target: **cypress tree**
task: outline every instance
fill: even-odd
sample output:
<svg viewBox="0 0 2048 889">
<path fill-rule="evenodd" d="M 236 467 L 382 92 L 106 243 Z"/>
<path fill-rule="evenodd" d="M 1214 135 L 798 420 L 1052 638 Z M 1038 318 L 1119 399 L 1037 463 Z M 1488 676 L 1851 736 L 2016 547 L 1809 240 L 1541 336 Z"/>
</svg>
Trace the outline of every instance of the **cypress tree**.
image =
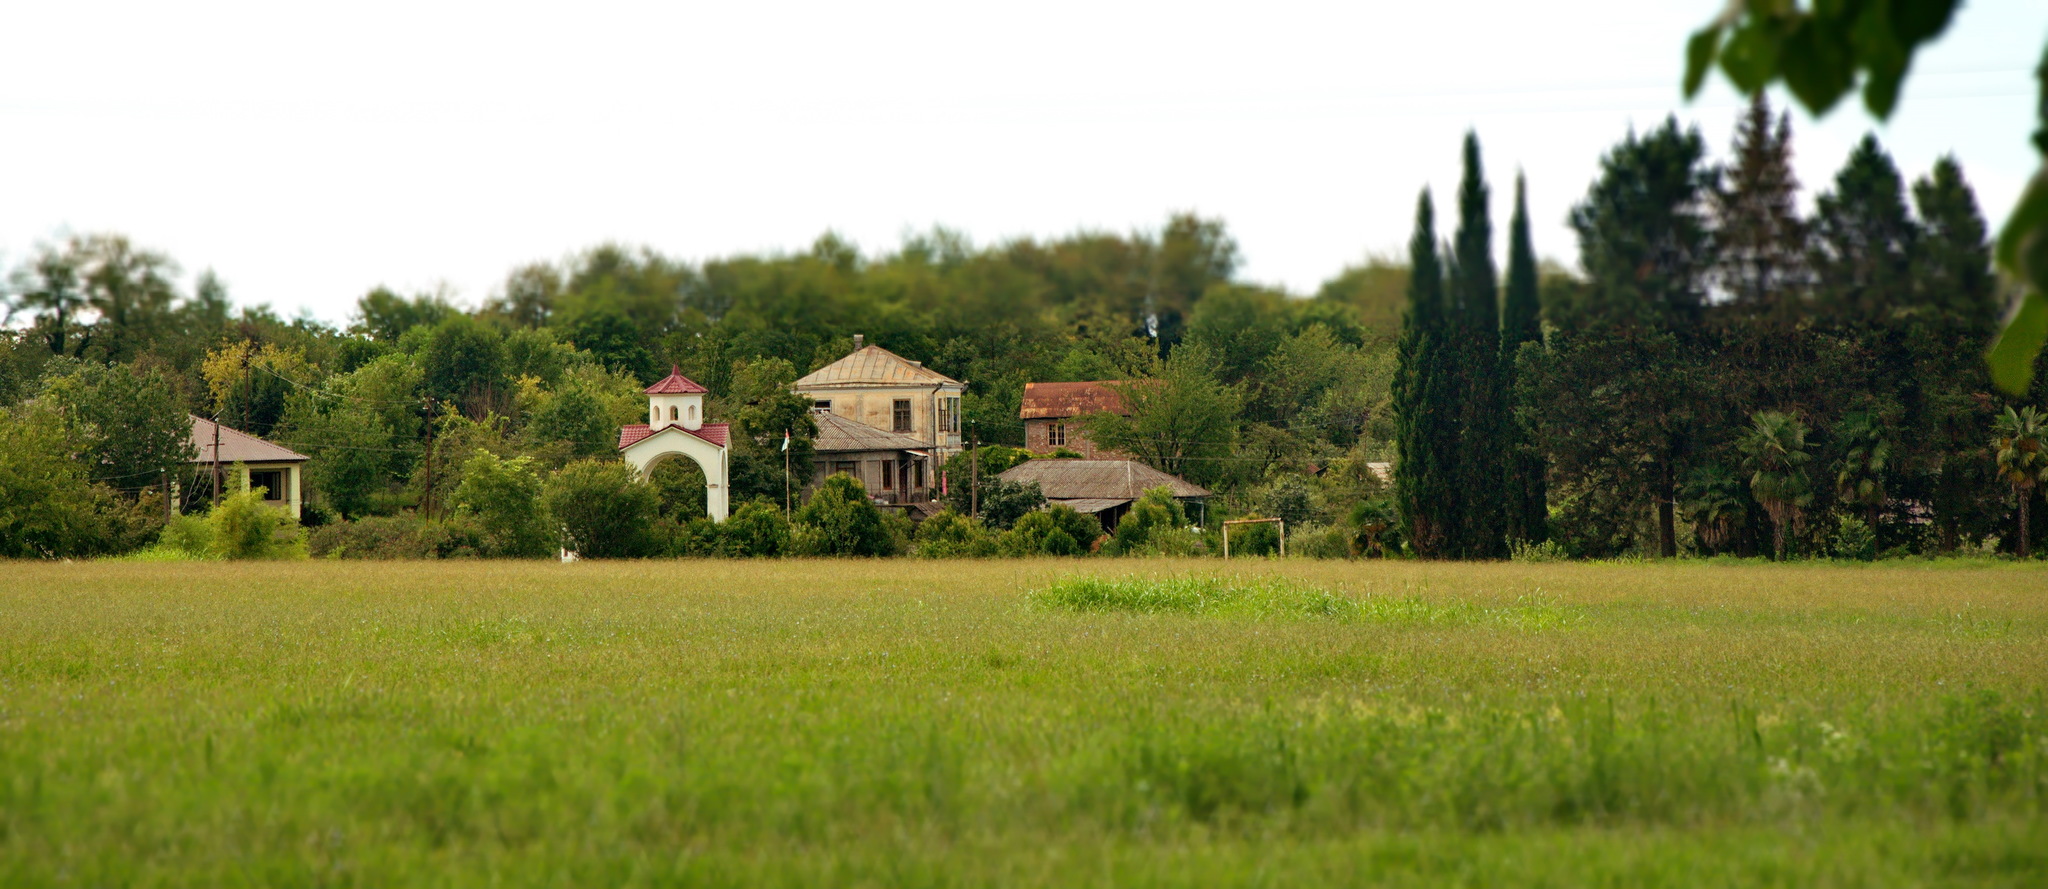
<svg viewBox="0 0 2048 889">
<path fill-rule="evenodd" d="M 1469 132 L 1464 144 L 1464 170 L 1459 195 L 1459 224 L 1454 243 L 1454 263 L 1451 277 L 1453 377 L 1456 388 L 1448 407 L 1457 413 L 1458 440 L 1452 477 L 1459 521 L 1450 550 L 1456 558 L 1497 558 L 1506 556 L 1504 466 L 1507 450 L 1504 391 L 1499 373 L 1501 346 L 1497 269 L 1491 252 L 1490 191 L 1484 179 L 1477 135 Z"/>
<path fill-rule="evenodd" d="M 1518 175 L 1514 210 L 1510 225 L 1510 243 L 1501 339 L 1500 377 L 1509 408 L 1518 403 L 1516 357 L 1523 343 L 1541 343 L 1538 276 L 1526 204 L 1526 182 Z M 1506 527 L 1510 541 L 1538 543 L 1547 538 L 1547 493 L 1545 460 L 1530 444 L 1526 431 L 1510 409 L 1505 420 L 1507 443 Z"/>
<path fill-rule="evenodd" d="M 1443 397 L 1447 394 L 1449 358 L 1442 272 L 1435 242 L 1433 205 L 1427 188 L 1418 199 L 1416 226 L 1410 245 L 1410 277 L 1402 335 L 1397 346 L 1397 367 L 1391 390 L 1396 422 L 1395 498 L 1404 535 L 1417 555 L 1427 558 L 1445 558 L 1455 517 L 1447 510 L 1455 501 L 1449 473 L 1455 446 L 1455 418 Z"/>
</svg>

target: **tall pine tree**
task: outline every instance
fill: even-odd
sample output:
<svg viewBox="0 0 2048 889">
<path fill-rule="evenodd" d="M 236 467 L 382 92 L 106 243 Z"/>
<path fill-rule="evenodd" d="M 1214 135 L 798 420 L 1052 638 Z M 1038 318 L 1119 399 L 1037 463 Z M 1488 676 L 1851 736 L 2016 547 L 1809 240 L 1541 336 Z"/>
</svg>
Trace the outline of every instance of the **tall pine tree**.
<svg viewBox="0 0 2048 889">
<path fill-rule="evenodd" d="M 1410 245 L 1410 276 L 1406 314 L 1397 350 L 1397 370 L 1391 387 L 1396 424 L 1395 496 L 1404 535 L 1417 556 L 1440 559 L 1452 555 L 1449 548 L 1457 530 L 1454 509 L 1457 499 L 1452 473 L 1456 451 L 1456 416 L 1445 396 L 1452 391 L 1451 354 L 1443 288 L 1443 274 L 1436 246 L 1433 205 L 1426 188 L 1418 199 L 1416 226 Z"/>
<path fill-rule="evenodd" d="M 1906 206 L 1904 182 L 1893 160 L 1872 135 L 1865 135 L 1837 176 L 1834 189 L 1817 197 L 1812 262 L 1821 281 L 1815 296 L 1823 315 L 1837 322 L 1869 324 L 1886 319 L 1912 302 L 1911 262 L 1920 233 Z"/>
<path fill-rule="evenodd" d="M 1454 263 L 1450 277 L 1451 325 L 1456 389 L 1448 406 L 1457 413 L 1459 438 L 1452 476 L 1458 507 L 1458 530 L 1449 554 L 1463 558 L 1496 558 L 1506 556 L 1504 486 L 1507 451 L 1507 407 L 1500 375 L 1500 347 L 1499 279 L 1491 250 L 1490 191 L 1484 177 L 1477 134 L 1468 132 L 1463 148 L 1464 171 L 1459 193 L 1459 223 L 1454 242 Z"/>
<path fill-rule="evenodd" d="M 1514 210 L 1510 225 L 1510 243 L 1501 334 L 1500 377 L 1506 405 L 1514 405 L 1518 386 L 1517 357 L 1524 343 L 1541 343 L 1538 273 L 1527 210 L 1525 180 L 1518 175 Z M 1505 420 L 1506 452 L 1505 520 L 1509 540 L 1526 543 L 1542 542 L 1547 536 L 1547 492 L 1545 459 L 1530 444 L 1526 429 L 1513 419 L 1511 410 Z"/>
<path fill-rule="evenodd" d="M 1775 129 L 1768 103 L 1760 92 L 1737 125 L 1733 148 L 1734 162 L 1726 171 L 1724 183 L 1709 193 L 1718 249 L 1713 281 L 1736 307 L 1748 313 L 1772 315 L 1796 309 L 1807 279 L 1805 224 L 1797 213 L 1798 182 L 1791 166 L 1791 133 L 1788 113 L 1777 118 Z"/>
</svg>

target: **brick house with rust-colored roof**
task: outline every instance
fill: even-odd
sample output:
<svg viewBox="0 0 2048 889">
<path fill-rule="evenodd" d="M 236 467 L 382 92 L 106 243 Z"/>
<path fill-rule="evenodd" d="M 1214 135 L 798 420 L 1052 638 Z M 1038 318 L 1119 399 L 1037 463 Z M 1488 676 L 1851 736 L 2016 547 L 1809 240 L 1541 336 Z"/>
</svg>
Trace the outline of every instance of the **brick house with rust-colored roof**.
<svg viewBox="0 0 2048 889">
<path fill-rule="evenodd" d="M 1051 454 L 1062 447 L 1077 452 L 1085 459 L 1129 459 L 1123 452 L 1100 448 L 1087 436 L 1086 423 L 1088 416 L 1101 413 L 1128 415 L 1122 395 L 1115 387 L 1131 385 L 1122 381 L 1088 381 L 1084 382 L 1035 382 L 1026 384 L 1019 414 L 1025 425 L 1025 448 L 1038 454 Z"/>
</svg>

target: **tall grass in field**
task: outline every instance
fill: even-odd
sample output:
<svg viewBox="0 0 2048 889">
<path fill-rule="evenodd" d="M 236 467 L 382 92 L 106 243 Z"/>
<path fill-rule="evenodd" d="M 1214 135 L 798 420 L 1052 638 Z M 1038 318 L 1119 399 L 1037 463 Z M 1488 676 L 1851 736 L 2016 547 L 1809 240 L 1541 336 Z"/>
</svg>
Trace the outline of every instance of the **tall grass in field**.
<svg viewBox="0 0 2048 889">
<path fill-rule="evenodd" d="M 0 591 L 0 885 L 1221 885 L 1240 884 L 1779 885 L 2039 885 L 2048 873 L 2048 573 L 2024 566 L 1955 569 L 1793 566 L 1076 562 L 695 561 L 632 563 L 157 564 L 11 565 Z"/>
</svg>

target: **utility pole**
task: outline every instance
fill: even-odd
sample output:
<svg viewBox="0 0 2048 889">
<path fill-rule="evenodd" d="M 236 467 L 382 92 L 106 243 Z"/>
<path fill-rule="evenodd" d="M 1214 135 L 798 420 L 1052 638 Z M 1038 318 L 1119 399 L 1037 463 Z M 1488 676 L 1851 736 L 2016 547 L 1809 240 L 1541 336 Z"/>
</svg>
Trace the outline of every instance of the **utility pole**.
<svg viewBox="0 0 2048 889">
<path fill-rule="evenodd" d="M 423 515 L 430 522 L 432 518 L 433 488 L 433 455 L 434 411 L 434 399 L 430 394 L 426 399 L 427 424 L 426 429 L 426 447 L 424 457 L 424 488 L 421 507 Z"/>
<path fill-rule="evenodd" d="M 219 503 L 222 480 L 221 471 L 219 410 L 213 419 L 212 476 L 212 506 L 217 508 Z"/>
</svg>

